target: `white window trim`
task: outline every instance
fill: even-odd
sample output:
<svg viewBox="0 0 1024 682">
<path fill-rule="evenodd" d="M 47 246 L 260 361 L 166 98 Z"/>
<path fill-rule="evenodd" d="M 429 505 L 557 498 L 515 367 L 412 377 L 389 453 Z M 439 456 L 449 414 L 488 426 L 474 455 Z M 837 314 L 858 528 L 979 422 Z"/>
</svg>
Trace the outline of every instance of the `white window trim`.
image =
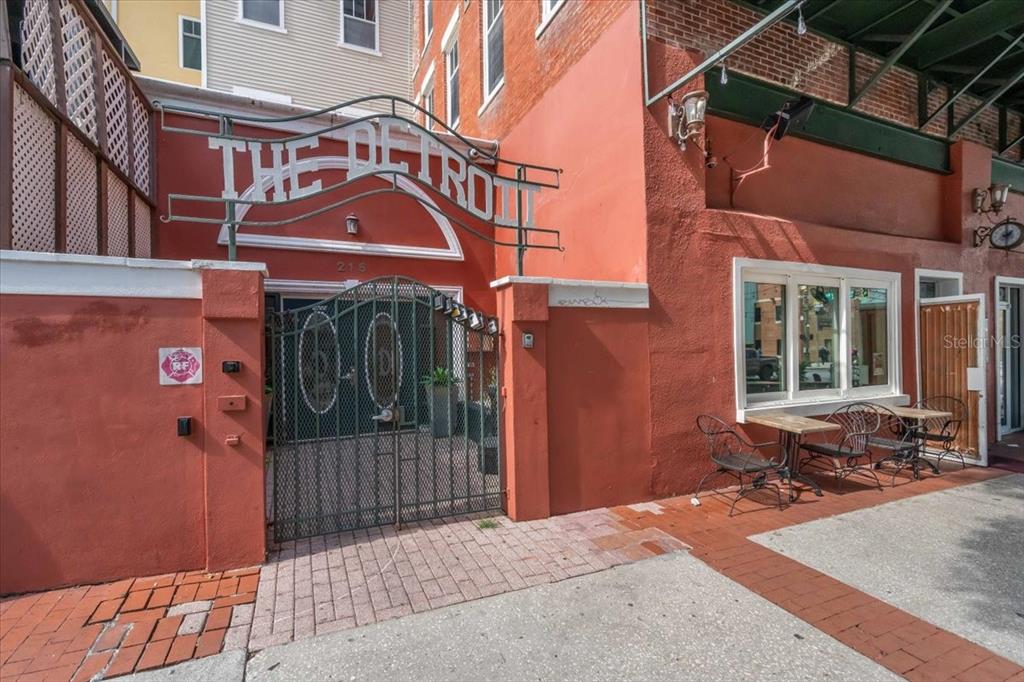
<svg viewBox="0 0 1024 682">
<path fill-rule="evenodd" d="M 504 68 L 502 75 L 497 84 L 496 83 L 491 92 L 487 92 L 487 86 L 489 66 L 488 28 L 486 18 L 486 0 L 481 0 L 482 58 L 483 71 L 482 72 L 482 84 L 484 97 L 484 101 L 477 113 L 481 113 L 494 98 L 504 85 L 505 79 Z M 501 7 L 494 21 L 499 17 L 504 18 L 505 3 L 503 1 Z"/>
<path fill-rule="evenodd" d="M 285 18 L 284 11 L 285 5 L 284 0 L 278 0 L 279 6 L 279 23 L 275 25 L 249 19 L 243 16 L 243 0 L 238 0 L 238 10 L 236 18 L 236 23 L 282 33 L 287 33 L 285 26 Z"/>
<path fill-rule="evenodd" d="M 461 9 L 460 11 L 461 4 L 456 4 L 451 18 L 442 35 L 440 44 L 443 51 L 444 50 L 454 35 L 460 17 Z"/>
<path fill-rule="evenodd" d="M 436 87 L 434 82 L 435 62 L 436 61 L 432 60 L 421 82 L 421 86 L 416 96 L 414 103 L 421 107 L 426 93 L 433 87 L 435 91 L 435 107 L 436 105 Z M 430 121 L 425 119 L 424 124 L 425 128 L 430 129 Z M 434 114 L 436 117 L 436 110 Z"/>
<path fill-rule="evenodd" d="M 426 50 L 434 31 L 433 24 L 433 17 L 431 17 L 431 21 L 429 29 L 427 25 L 427 8 L 430 7 L 432 12 L 433 8 L 433 4 L 432 0 L 422 0 L 423 18 L 423 49 L 421 52 Z"/>
<path fill-rule="evenodd" d="M 865 400 L 887 404 L 907 404 L 910 398 L 902 392 L 901 325 L 901 273 L 800 263 L 740 258 L 733 258 L 733 334 L 735 387 L 737 420 L 743 422 L 748 414 L 784 409 L 795 414 L 821 414 L 850 403 Z M 786 282 L 786 339 L 791 340 L 786 347 L 787 390 L 785 398 L 776 397 L 748 402 L 746 391 L 746 361 L 743 312 L 744 298 L 743 281 Z M 839 348 L 835 353 L 840 375 L 840 388 L 808 391 L 799 391 L 799 344 L 794 341 L 799 338 L 797 306 L 797 284 L 816 281 L 839 280 L 839 300 L 843 302 L 839 310 Z M 852 387 L 850 382 L 848 321 L 849 309 L 849 291 L 851 286 L 876 286 L 888 289 L 887 302 L 888 385 Z"/>
<path fill-rule="evenodd" d="M 444 71 L 445 77 L 444 81 L 445 91 L 445 120 L 448 126 L 453 129 L 457 128 L 461 118 L 461 105 L 459 108 L 459 114 L 453 121 L 450 117 L 452 97 L 451 82 L 451 74 L 449 70 L 449 58 L 451 44 L 445 46 L 442 56 L 444 61 Z M 461 73 L 461 54 L 459 54 L 459 63 L 456 70 Z M 456 40 L 454 45 L 459 45 Z"/>
<path fill-rule="evenodd" d="M 339 0 L 339 36 L 338 45 L 343 48 L 364 54 L 376 56 L 382 56 L 380 41 L 380 32 L 381 14 L 380 14 L 382 3 L 378 0 L 375 9 L 376 19 L 373 21 L 375 30 L 375 50 L 361 46 L 348 43 L 345 41 L 344 30 L 345 21 L 344 4 L 344 0 Z M 366 21 L 366 20 L 355 18 L 360 21 Z"/>
<path fill-rule="evenodd" d="M 540 0 L 541 6 L 541 21 L 535 32 L 535 38 L 539 39 L 553 19 L 565 5 L 568 0 L 558 0 L 553 8 L 549 10 L 544 0 Z"/>
<path fill-rule="evenodd" d="M 208 72 L 207 67 L 208 63 L 207 50 L 207 24 L 206 20 L 207 14 L 207 0 L 200 0 L 200 21 L 202 28 L 201 56 L 203 67 L 201 74 L 201 88 L 207 88 Z"/>
<path fill-rule="evenodd" d="M 205 72 L 205 57 L 203 48 L 205 40 L 205 29 L 200 18 L 183 15 L 178 15 L 178 62 L 179 68 L 191 71 L 197 71 L 192 67 L 186 67 L 183 63 L 183 44 L 184 40 L 183 27 L 184 20 L 192 21 L 200 24 L 200 52 L 201 68 L 197 70 L 202 74 Z"/>
</svg>

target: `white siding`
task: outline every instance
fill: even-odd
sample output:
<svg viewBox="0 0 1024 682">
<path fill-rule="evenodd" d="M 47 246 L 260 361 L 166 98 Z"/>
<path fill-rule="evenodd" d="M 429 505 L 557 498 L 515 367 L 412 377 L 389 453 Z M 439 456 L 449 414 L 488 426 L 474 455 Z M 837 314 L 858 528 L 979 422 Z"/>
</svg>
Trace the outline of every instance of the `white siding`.
<svg viewBox="0 0 1024 682">
<path fill-rule="evenodd" d="M 348 49 L 340 44 L 341 0 L 284 0 L 284 33 L 238 22 L 239 0 L 205 0 L 207 42 L 207 87 L 229 92 L 236 86 L 292 96 L 294 105 L 325 107 L 367 95 L 388 94 L 411 99 L 411 8 L 408 0 L 378 0 L 380 56 Z M 381 105 L 375 107 L 363 104 L 362 108 L 383 110 Z"/>
</svg>

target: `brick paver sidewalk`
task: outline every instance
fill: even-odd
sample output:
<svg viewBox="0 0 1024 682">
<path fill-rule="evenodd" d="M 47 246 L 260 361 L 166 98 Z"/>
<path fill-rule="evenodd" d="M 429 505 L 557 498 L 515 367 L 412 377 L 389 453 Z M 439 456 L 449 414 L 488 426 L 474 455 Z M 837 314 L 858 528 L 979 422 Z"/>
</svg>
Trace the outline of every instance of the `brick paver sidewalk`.
<svg viewBox="0 0 1024 682">
<path fill-rule="evenodd" d="M 220 652 L 225 643 L 246 643 L 258 582 L 259 566 L 218 573 L 198 571 L 124 580 L 109 584 L 69 588 L 13 597 L 0 601 L 0 679 L 58 681 L 99 679 L 159 667 Z"/>
<path fill-rule="evenodd" d="M 619 517 L 604 509 L 515 525 L 505 517 L 469 517 L 414 524 L 400 531 L 387 527 L 332 535 L 284 544 L 264 566 L 219 573 L 189 572 L 18 596 L 0 601 L 0 679 L 58 682 L 108 678 L 240 648 L 258 648 L 592 572 L 684 547 L 683 543 L 657 529 L 634 529 L 620 523 Z"/>
<path fill-rule="evenodd" d="M 861 488 L 842 495 L 832 494 L 825 476 L 819 479 L 827 493 L 821 499 L 803 492 L 797 502 L 780 512 L 744 499 L 736 507 L 741 513 L 729 518 L 729 503 L 713 496 L 704 497 L 701 507 L 693 508 L 689 496 L 658 501 L 656 508 L 642 511 L 627 507 L 613 508 L 626 526 L 638 529 L 659 528 L 693 547 L 691 554 L 730 578 L 889 669 L 915 682 L 940 682 L 948 679 L 963 682 L 1024 682 L 1024 668 L 964 638 L 940 628 L 748 539 L 751 535 L 904 498 L 1008 474 L 1004 471 L 977 469 L 947 471 L 940 477 L 928 476 L 920 481 L 904 481 L 895 488 Z"/>
</svg>

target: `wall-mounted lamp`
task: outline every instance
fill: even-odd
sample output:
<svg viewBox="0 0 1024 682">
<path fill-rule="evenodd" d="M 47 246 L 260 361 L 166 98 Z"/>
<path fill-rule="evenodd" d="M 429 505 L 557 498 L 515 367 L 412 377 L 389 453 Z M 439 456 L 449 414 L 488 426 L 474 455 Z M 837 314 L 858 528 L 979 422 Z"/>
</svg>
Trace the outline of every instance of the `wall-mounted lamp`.
<svg viewBox="0 0 1024 682">
<path fill-rule="evenodd" d="M 678 104 L 670 99 L 669 106 L 669 123 L 670 133 L 682 149 L 686 149 L 686 141 L 696 141 L 702 133 L 705 125 L 705 115 L 708 93 L 702 90 L 686 93 Z"/>
<path fill-rule="evenodd" d="M 993 183 L 988 189 L 976 188 L 973 192 L 973 208 L 975 212 L 979 214 L 988 213 L 993 213 L 997 214 L 1001 211 L 1007 200 L 1010 187 L 1008 184 Z M 986 202 L 989 204 L 986 209 Z"/>
<path fill-rule="evenodd" d="M 345 219 L 347 234 L 354 235 L 358 234 L 359 224 L 359 219 L 357 215 L 351 212 Z"/>
</svg>

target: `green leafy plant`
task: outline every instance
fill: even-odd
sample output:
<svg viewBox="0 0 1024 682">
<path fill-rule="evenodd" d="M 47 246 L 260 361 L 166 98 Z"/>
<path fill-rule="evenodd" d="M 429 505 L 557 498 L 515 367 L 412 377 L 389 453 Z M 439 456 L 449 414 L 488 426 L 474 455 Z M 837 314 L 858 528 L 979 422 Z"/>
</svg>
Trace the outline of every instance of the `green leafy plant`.
<svg viewBox="0 0 1024 682">
<path fill-rule="evenodd" d="M 479 521 L 477 526 L 481 529 L 493 529 L 498 527 L 499 525 L 495 520 L 488 518 Z"/>
<path fill-rule="evenodd" d="M 457 377 L 446 367 L 440 366 L 435 368 L 430 372 L 422 377 L 421 382 L 424 386 L 445 387 L 459 383 L 461 380 Z"/>
</svg>

